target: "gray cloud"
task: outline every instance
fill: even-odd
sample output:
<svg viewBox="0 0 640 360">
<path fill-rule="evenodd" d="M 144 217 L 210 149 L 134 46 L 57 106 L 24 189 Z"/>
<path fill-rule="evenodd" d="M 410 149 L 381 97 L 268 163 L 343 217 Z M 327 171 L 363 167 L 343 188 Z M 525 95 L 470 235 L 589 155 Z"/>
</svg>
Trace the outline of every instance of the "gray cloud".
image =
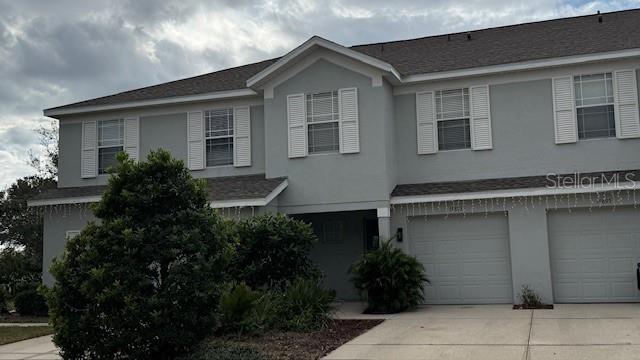
<svg viewBox="0 0 640 360">
<path fill-rule="evenodd" d="M 33 172 L 25 164 L 27 150 L 39 151 L 38 141 L 31 131 L 47 120 L 42 117 L 41 109 L 81 100 L 282 55 L 312 35 L 319 35 L 346 45 L 402 39 L 579 14 L 638 7 L 640 0 L 623 1 L 543 0 L 538 1 L 476 0 L 460 3 L 443 0 L 397 0 L 390 2 L 386 0 L 273 0 L 269 1 L 247 0 L 118 0 L 107 2 L 67 0 L 51 1 L 22 1 L 0 0 L 0 137 L 0 189 L 16 178 Z"/>
</svg>

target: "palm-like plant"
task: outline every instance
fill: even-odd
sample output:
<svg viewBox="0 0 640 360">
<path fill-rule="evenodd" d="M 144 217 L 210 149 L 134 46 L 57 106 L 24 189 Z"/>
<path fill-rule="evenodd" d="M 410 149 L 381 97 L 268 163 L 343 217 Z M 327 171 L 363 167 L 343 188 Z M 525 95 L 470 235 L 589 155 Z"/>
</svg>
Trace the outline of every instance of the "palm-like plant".
<svg viewBox="0 0 640 360">
<path fill-rule="evenodd" d="M 368 305 L 366 312 L 371 313 L 396 313 L 418 305 L 424 300 L 424 291 L 423 286 L 425 282 L 430 283 L 425 274 L 424 267 L 416 258 L 406 254 L 400 249 L 393 246 L 390 240 L 381 244 L 380 248 L 367 253 L 351 267 L 352 281 L 356 287 L 367 301 Z"/>
</svg>

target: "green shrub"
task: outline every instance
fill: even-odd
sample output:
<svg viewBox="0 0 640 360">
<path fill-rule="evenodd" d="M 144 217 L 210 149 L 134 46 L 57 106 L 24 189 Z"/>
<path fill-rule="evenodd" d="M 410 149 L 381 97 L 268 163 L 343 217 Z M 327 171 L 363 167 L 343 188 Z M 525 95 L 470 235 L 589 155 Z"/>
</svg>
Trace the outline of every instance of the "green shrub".
<svg viewBox="0 0 640 360">
<path fill-rule="evenodd" d="M 12 300 L 18 314 L 25 316 L 46 316 L 49 311 L 46 300 L 34 285 L 30 288 L 23 290 L 16 294 L 15 298 Z"/>
<path fill-rule="evenodd" d="M 317 240 L 310 226 L 301 221 L 290 218 L 280 214 L 276 215 L 266 214 L 239 221 L 237 225 L 237 236 L 238 240 L 234 260 L 231 268 L 233 277 L 238 281 L 243 281 L 251 287 L 255 289 L 263 287 L 280 287 L 293 280 L 300 277 L 306 278 L 319 276 L 319 272 L 308 256 L 313 245 Z"/>
<path fill-rule="evenodd" d="M 41 267 L 36 263 L 38 259 L 23 251 L 18 251 L 12 248 L 6 248 L 0 251 L 0 282 L 6 291 L 8 296 L 12 297 L 22 290 L 32 287 L 41 281 Z"/>
<path fill-rule="evenodd" d="M 401 250 L 392 246 L 391 241 L 382 243 L 379 249 L 368 252 L 351 267 L 352 279 L 355 286 L 361 293 L 368 303 L 367 313 L 395 313 L 417 305 L 424 300 L 424 294 L 423 283 L 428 281 L 425 274 L 423 265 L 414 257 L 407 255 Z"/>
<path fill-rule="evenodd" d="M 194 353 L 181 359 L 184 360 L 268 360 L 269 358 L 254 346 L 225 341 L 214 340 L 212 341 L 206 341 L 201 344 Z"/>
<path fill-rule="evenodd" d="M 520 295 L 519 295 L 522 305 L 526 308 L 536 308 L 542 306 L 543 304 L 541 297 L 528 285 L 522 285 Z"/>
<path fill-rule="evenodd" d="M 280 299 L 281 304 L 279 307 L 279 328 L 284 330 L 301 331 L 305 331 L 317 329 L 325 326 L 330 319 L 330 315 L 332 310 L 332 303 L 335 299 L 335 292 L 324 288 L 320 278 L 314 278 L 308 279 L 300 278 L 293 281 L 282 293 Z"/>
<path fill-rule="evenodd" d="M 93 210 L 100 223 L 89 223 L 79 236 L 67 241 L 63 258 L 55 261 L 51 269 L 56 281 L 48 296 L 52 321 L 55 330 L 54 341 L 60 348 L 62 357 L 72 359 L 168 359 L 189 351 L 217 325 L 217 309 L 224 271 L 228 266 L 229 246 L 215 234 L 219 219 L 209 206 L 203 182 L 194 180 L 182 162 L 174 159 L 165 150 L 150 153 L 146 161 L 134 162 L 121 153 L 102 199 Z"/>
<path fill-rule="evenodd" d="M 220 298 L 220 303 L 219 308 L 221 316 L 221 331 L 227 333 L 231 332 L 236 333 L 249 333 L 255 331 L 259 326 L 257 319 L 253 316 L 258 302 L 261 296 L 260 292 L 254 291 L 243 282 L 239 284 L 233 283 L 227 285 Z"/>
</svg>

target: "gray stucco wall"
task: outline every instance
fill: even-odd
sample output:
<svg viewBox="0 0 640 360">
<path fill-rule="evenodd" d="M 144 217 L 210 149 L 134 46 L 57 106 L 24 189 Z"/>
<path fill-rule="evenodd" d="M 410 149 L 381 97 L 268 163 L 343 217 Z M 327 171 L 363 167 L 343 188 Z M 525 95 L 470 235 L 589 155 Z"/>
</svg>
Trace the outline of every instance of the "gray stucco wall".
<svg viewBox="0 0 640 360">
<path fill-rule="evenodd" d="M 43 284 L 48 285 L 53 285 L 53 276 L 48 272 L 54 258 L 62 256 L 65 244 L 66 232 L 73 230 L 82 230 L 89 221 L 95 221 L 95 218 L 87 206 L 63 205 L 63 206 L 44 208 L 43 247 Z"/>
<path fill-rule="evenodd" d="M 575 171 L 587 172 L 592 171 L 640 168 L 640 158 L 636 155 L 640 146 L 640 139 L 629 139 L 621 140 L 614 138 L 580 141 L 574 144 L 555 145 L 554 133 L 551 79 L 541 80 L 494 85 L 490 86 L 490 99 L 492 122 L 493 149 L 481 151 L 466 150 L 444 151 L 428 155 L 417 155 L 416 145 L 415 94 L 395 96 L 396 143 L 398 170 L 398 183 L 408 183 L 438 181 L 448 181 L 534 175 L 541 175 L 550 172 L 569 173 Z"/>
<path fill-rule="evenodd" d="M 140 153 L 141 159 L 145 158 L 151 150 L 162 148 L 168 150 L 178 159 L 187 160 L 186 117 L 186 112 L 171 112 L 140 117 Z M 106 184 L 108 175 L 99 175 L 95 178 L 87 179 L 82 179 L 80 172 L 80 162 L 82 131 L 82 124 L 78 122 L 68 122 L 63 120 L 60 124 L 60 142 L 59 187 L 67 187 Z M 264 111 L 263 106 L 251 106 L 251 132 L 252 166 L 248 167 L 219 166 L 191 172 L 194 177 L 207 177 L 228 176 L 265 173 L 264 150 Z M 115 116 L 103 116 L 105 120 Z M 203 105 L 196 108 L 202 109 Z"/>
<path fill-rule="evenodd" d="M 294 207 L 303 205 L 307 206 L 334 204 L 385 201 L 389 199 L 390 190 L 393 185 L 390 180 L 390 172 L 387 167 L 387 133 L 392 96 L 391 89 L 388 85 L 373 87 L 370 78 L 324 60 L 320 60 L 275 88 L 273 99 L 265 99 L 266 137 L 266 172 L 268 177 L 288 176 L 289 185 L 279 198 L 279 206 L 287 210 Z M 337 153 L 310 155 L 304 158 L 289 159 L 287 147 L 287 112 L 286 95 L 298 93 L 310 93 L 335 90 L 347 87 L 358 87 L 359 110 L 360 154 L 341 154 Z"/>
</svg>

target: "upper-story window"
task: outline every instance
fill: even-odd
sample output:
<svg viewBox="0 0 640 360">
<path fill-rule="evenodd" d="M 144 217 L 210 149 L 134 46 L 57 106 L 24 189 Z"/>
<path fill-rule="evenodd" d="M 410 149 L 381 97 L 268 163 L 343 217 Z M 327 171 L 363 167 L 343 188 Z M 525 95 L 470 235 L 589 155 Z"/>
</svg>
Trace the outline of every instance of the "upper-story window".
<svg viewBox="0 0 640 360">
<path fill-rule="evenodd" d="M 308 154 L 335 152 L 339 151 L 339 121 L 338 98 L 338 91 L 333 91 L 306 95 L 306 115 L 308 143 Z"/>
<path fill-rule="evenodd" d="M 117 119 L 115 120 L 104 120 L 98 121 L 97 126 L 98 134 L 97 138 L 98 152 L 98 174 L 105 174 L 108 168 L 116 163 L 116 153 L 123 151 L 124 141 L 124 119 Z"/>
<path fill-rule="evenodd" d="M 214 166 L 229 165 L 233 165 L 234 130 L 233 108 L 223 109 L 209 110 L 204 112 L 205 133 L 206 147 L 206 167 Z"/>
<path fill-rule="evenodd" d="M 612 73 L 600 73 L 602 74 L 583 75 L 575 76 L 574 79 L 578 133 L 578 139 L 586 139 L 610 137 L 616 137 L 614 107 L 613 82 Z"/>
<path fill-rule="evenodd" d="M 435 92 L 436 112 L 438 139 L 438 146 L 439 150 L 471 149 L 470 121 L 469 102 L 469 88 L 463 88 L 461 89 L 441 90 Z"/>
</svg>

